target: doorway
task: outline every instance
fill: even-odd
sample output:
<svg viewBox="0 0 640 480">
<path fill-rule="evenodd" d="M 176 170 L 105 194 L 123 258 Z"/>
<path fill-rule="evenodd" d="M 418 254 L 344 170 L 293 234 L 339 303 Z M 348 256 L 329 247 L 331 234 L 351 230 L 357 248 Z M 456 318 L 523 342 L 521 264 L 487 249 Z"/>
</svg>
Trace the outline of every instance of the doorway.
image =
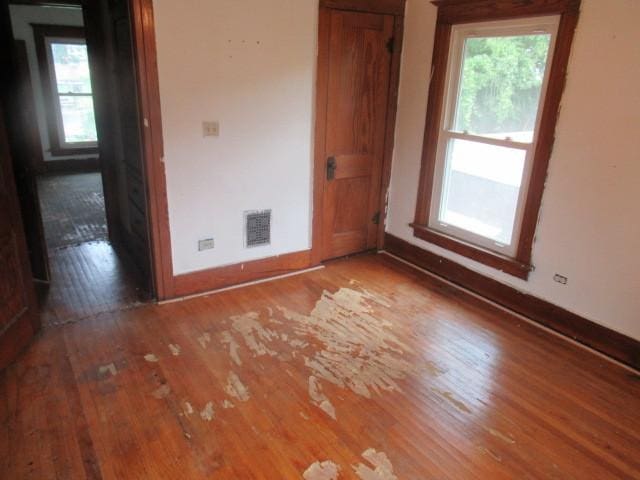
<svg viewBox="0 0 640 480">
<path fill-rule="evenodd" d="M 149 223 L 134 61 L 129 1 L 119 1 L 81 2 L 30 2 L 5 0 L 3 6 L 9 14 L 9 33 L 3 40 L 11 46 L 13 72 L 7 116 L 13 119 L 8 132 L 33 275 L 36 282 L 44 326 L 65 324 L 109 311 L 130 308 L 153 298 L 153 274 L 151 266 Z"/>
<path fill-rule="evenodd" d="M 320 2 L 319 41 L 316 120 L 315 204 L 320 206 L 318 216 L 314 223 L 314 247 L 321 261 L 353 254 L 380 247 L 383 234 L 386 192 L 389 181 L 397 96 L 404 2 L 357 2 L 332 0 Z"/>
</svg>

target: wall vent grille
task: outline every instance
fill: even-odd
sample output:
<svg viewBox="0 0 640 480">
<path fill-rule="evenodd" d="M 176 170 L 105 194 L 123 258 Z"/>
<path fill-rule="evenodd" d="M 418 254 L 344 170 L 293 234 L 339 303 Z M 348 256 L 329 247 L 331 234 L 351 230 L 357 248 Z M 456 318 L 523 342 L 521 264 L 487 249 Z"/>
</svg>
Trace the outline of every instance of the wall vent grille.
<svg viewBox="0 0 640 480">
<path fill-rule="evenodd" d="M 271 238 L 271 210 L 262 210 L 260 211 L 248 211 L 244 212 L 245 222 L 245 247 L 248 248 L 269 245 Z"/>
</svg>

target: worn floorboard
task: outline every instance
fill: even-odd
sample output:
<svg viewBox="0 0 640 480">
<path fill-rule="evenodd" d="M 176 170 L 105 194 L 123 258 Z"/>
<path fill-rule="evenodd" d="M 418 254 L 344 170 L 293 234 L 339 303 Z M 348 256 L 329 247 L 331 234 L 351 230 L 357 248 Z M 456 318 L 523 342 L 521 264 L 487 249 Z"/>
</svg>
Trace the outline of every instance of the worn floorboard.
<svg viewBox="0 0 640 480">
<path fill-rule="evenodd" d="M 640 376 L 409 268 L 386 256 L 366 256 L 333 262 L 326 269 L 186 301 L 100 314 L 82 322 L 46 330 L 18 362 L 0 375 L 0 478 L 207 479 L 448 479 L 569 478 L 579 479 L 640 478 Z"/>
<path fill-rule="evenodd" d="M 91 241 L 103 241 L 108 239 L 101 174 L 96 173 L 79 173 L 42 176 L 38 178 L 38 189 L 47 244 L 50 250 Z"/>
<path fill-rule="evenodd" d="M 89 242 L 56 250 L 50 252 L 49 263 L 51 275 L 50 286 L 38 285 L 43 326 L 60 325 L 92 317 L 102 313 L 136 307 L 148 300 L 145 290 L 140 287 L 140 275 L 134 264 L 123 256 L 118 256 L 109 242 Z"/>
</svg>

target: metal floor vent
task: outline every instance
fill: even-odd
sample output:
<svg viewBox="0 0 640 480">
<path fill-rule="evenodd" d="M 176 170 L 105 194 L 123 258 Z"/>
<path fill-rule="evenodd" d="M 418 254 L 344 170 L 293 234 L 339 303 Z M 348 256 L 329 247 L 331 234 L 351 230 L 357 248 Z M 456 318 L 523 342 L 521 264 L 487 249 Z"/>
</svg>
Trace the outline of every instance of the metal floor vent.
<svg viewBox="0 0 640 480">
<path fill-rule="evenodd" d="M 248 211 L 244 212 L 245 222 L 245 247 L 249 248 L 252 247 L 270 245 L 271 218 L 271 210 L 262 210 L 260 211 Z"/>
</svg>

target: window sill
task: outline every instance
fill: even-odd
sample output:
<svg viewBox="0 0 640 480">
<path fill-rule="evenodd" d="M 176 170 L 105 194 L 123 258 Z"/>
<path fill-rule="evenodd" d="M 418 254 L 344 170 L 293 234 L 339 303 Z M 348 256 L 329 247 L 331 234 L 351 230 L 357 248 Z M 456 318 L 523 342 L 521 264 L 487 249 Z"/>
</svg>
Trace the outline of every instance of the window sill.
<svg viewBox="0 0 640 480">
<path fill-rule="evenodd" d="M 87 155 L 92 155 L 99 154 L 99 150 L 98 147 L 79 147 L 67 148 L 63 147 L 51 146 L 50 150 L 51 156 L 64 156 Z"/>
<path fill-rule="evenodd" d="M 527 280 L 532 267 L 517 260 L 483 248 L 465 242 L 437 231 L 426 226 L 413 223 L 409 225 L 414 229 L 414 236 L 421 239 L 483 264 L 502 271 L 508 274 L 524 280 Z"/>
</svg>

